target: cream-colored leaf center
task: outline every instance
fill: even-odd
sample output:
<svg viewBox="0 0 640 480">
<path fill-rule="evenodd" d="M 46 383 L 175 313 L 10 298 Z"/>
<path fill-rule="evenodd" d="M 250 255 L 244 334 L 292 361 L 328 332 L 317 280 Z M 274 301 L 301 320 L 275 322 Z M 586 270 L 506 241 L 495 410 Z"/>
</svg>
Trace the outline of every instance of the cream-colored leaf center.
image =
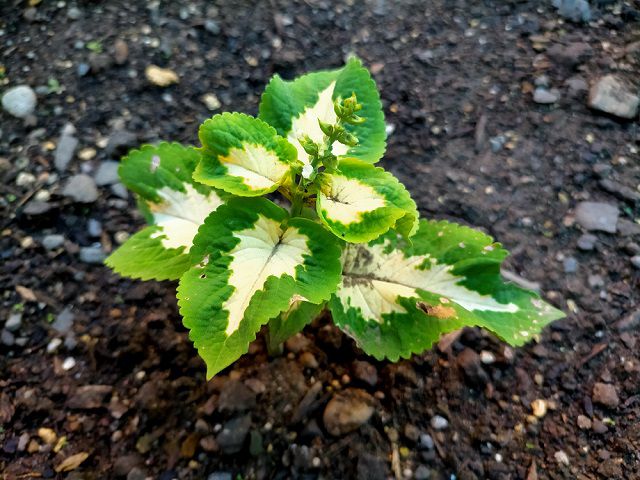
<svg viewBox="0 0 640 480">
<path fill-rule="evenodd" d="M 288 164 L 281 161 L 275 153 L 261 145 L 246 143 L 240 148 L 231 148 L 226 156 L 221 156 L 217 159 L 227 168 L 228 176 L 240 177 L 248 188 L 252 190 L 257 190 L 269 188 L 279 183 L 286 174 L 290 168 Z"/>
<path fill-rule="evenodd" d="M 185 193 L 168 187 L 164 187 L 156 192 L 164 200 L 157 204 L 150 204 L 149 207 L 152 212 L 155 224 L 162 228 L 156 232 L 151 237 L 160 237 L 162 244 L 166 249 L 185 247 L 189 250 L 199 227 L 210 213 L 218 208 L 223 202 L 214 191 L 206 196 L 197 191 L 190 183 L 183 183 Z"/>
<path fill-rule="evenodd" d="M 311 253 L 307 245 L 308 237 L 302 234 L 295 228 L 289 227 L 283 232 L 278 222 L 260 215 L 258 220 L 253 227 L 234 233 L 239 242 L 228 254 L 233 258 L 228 268 L 231 272 L 229 280 L 229 285 L 234 287 L 234 291 L 221 307 L 229 313 L 226 332 L 228 336 L 237 330 L 255 293 L 263 289 L 265 284 L 270 276 L 280 277 L 287 275 L 296 278 L 296 267 L 304 263 L 304 256 Z"/>
<path fill-rule="evenodd" d="M 461 285 L 462 278 L 451 273 L 451 266 L 435 263 L 428 255 L 405 257 L 401 251 L 394 250 L 389 253 L 384 252 L 385 244 L 378 244 L 374 246 L 348 246 L 343 255 L 343 281 L 337 293 L 345 309 L 351 307 L 360 309 L 365 319 L 382 323 L 384 314 L 396 312 L 404 313 L 406 310 L 398 302 L 398 298 L 411 298 L 417 296 L 417 289 L 440 295 L 470 311 L 487 311 L 515 313 L 519 307 L 512 303 L 507 304 L 499 303 L 489 295 L 482 295 Z M 424 269 L 425 263 L 431 263 L 431 267 Z"/>
<path fill-rule="evenodd" d="M 370 186 L 362 183 L 354 179 L 350 179 L 342 175 L 333 174 L 327 176 L 328 180 L 323 186 L 319 195 L 322 208 L 326 211 L 326 217 L 331 220 L 340 222 L 344 225 L 360 222 L 363 214 L 385 206 L 386 204 L 385 198 Z"/>
<path fill-rule="evenodd" d="M 324 141 L 324 134 L 320 128 L 318 122 L 319 119 L 328 124 L 336 124 L 337 118 L 334 109 L 332 96 L 335 88 L 335 81 L 319 93 L 317 102 L 313 105 L 305 109 L 299 116 L 292 119 L 291 129 L 288 134 L 287 138 L 291 144 L 295 146 L 298 152 L 298 159 L 306 165 L 310 163 L 309 155 L 304 150 L 298 139 L 304 135 L 308 135 L 314 142 L 322 144 Z M 332 151 L 334 155 L 338 156 L 346 154 L 349 147 L 338 142 L 334 142 L 332 146 Z"/>
</svg>

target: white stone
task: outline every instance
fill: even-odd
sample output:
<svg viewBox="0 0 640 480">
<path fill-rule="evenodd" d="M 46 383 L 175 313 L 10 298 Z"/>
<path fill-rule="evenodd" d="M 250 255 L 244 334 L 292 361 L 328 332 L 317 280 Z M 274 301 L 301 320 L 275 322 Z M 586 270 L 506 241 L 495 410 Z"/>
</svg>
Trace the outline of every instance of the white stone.
<svg viewBox="0 0 640 480">
<path fill-rule="evenodd" d="M 632 91 L 630 86 L 624 83 L 614 75 L 606 75 L 598 80 L 590 89 L 589 102 L 590 107 L 616 116 L 621 118 L 630 119 L 634 118 L 637 114 L 640 103 L 640 98 L 637 93 Z"/>
<path fill-rule="evenodd" d="M 37 98 L 35 92 L 28 86 L 24 85 L 20 85 L 7 90 L 2 97 L 2 107 L 10 114 L 19 118 L 24 118 L 30 115 L 34 112 L 37 102 Z"/>
</svg>

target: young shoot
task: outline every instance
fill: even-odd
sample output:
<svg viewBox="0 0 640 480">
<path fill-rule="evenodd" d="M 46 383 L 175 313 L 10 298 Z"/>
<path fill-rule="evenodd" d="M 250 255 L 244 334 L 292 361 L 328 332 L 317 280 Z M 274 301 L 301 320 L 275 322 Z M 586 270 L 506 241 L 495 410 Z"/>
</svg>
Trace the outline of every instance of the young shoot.
<svg viewBox="0 0 640 480">
<path fill-rule="evenodd" d="M 276 75 L 263 93 L 257 118 L 240 113 L 223 113 L 206 120 L 199 128 L 199 148 L 166 142 L 132 151 L 122 161 L 119 171 L 122 182 L 135 193 L 148 223 L 108 258 L 105 263 L 122 275 L 140 279 L 179 280 L 177 300 L 190 337 L 207 366 L 207 377 L 212 377 L 244 354 L 262 326 L 268 324 L 270 352 L 323 311 L 328 308 L 336 325 L 356 341 L 358 346 L 377 359 L 399 360 L 428 349 L 443 334 L 465 326 L 482 326 L 512 345 L 522 345 L 563 314 L 540 299 L 538 295 L 501 280 L 500 265 L 508 253 L 490 237 L 471 228 L 444 221 L 421 219 L 408 190 L 392 175 L 374 164 L 382 158 L 387 144 L 382 106 L 374 81 L 358 59 L 351 59 L 340 69 L 315 72 L 287 82 Z M 274 195 L 283 199 L 274 204 Z"/>
</svg>

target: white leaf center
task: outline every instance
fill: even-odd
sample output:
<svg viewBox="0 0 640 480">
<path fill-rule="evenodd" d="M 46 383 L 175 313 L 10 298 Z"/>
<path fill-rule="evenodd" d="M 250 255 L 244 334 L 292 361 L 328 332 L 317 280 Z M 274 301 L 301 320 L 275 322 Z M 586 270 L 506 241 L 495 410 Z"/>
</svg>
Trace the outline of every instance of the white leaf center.
<svg viewBox="0 0 640 480">
<path fill-rule="evenodd" d="M 370 186 L 362 183 L 354 179 L 350 179 L 342 175 L 334 175 L 329 176 L 329 182 L 323 186 L 321 194 L 321 204 L 323 209 L 326 210 L 326 215 L 330 220 L 337 221 L 345 225 L 360 222 L 364 213 L 372 211 L 385 206 L 386 202 L 383 196 L 377 192 Z"/>
<path fill-rule="evenodd" d="M 219 156 L 219 160 L 227 169 L 228 175 L 242 178 L 244 183 L 249 189 L 256 190 L 268 188 L 279 182 L 289 169 L 289 165 L 281 161 L 275 153 L 260 145 L 245 143 L 242 148 L 231 148 L 226 157 Z"/>
<path fill-rule="evenodd" d="M 324 134 L 320 128 L 318 121 L 319 120 L 332 125 L 336 123 L 337 119 L 334 109 L 332 96 L 335 88 L 335 80 L 327 88 L 319 93 L 317 102 L 312 106 L 306 108 L 299 116 L 292 119 L 291 129 L 288 134 L 287 138 L 291 144 L 295 146 L 298 152 L 298 159 L 306 164 L 310 163 L 309 155 L 305 151 L 298 139 L 302 136 L 306 134 L 316 143 L 324 144 Z M 346 154 L 349 147 L 336 141 L 332 146 L 332 151 L 334 155 L 338 156 Z"/>
<path fill-rule="evenodd" d="M 283 232 L 278 222 L 260 215 L 258 220 L 253 227 L 234 233 L 240 241 L 229 253 L 233 258 L 228 268 L 231 272 L 228 284 L 236 288 L 231 295 L 221 307 L 229 313 L 226 332 L 228 336 L 237 330 L 248 306 L 255 293 L 263 289 L 267 280 L 270 276 L 281 277 L 287 274 L 295 279 L 296 275 L 296 267 L 304 263 L 304 256 L 311 253 L 307 245 L 308 236 L 303 235 L 295 228 L 290 227 Z"/>
<path fill-rule="evenodd" d="M 215 192 L 211 192 L 208 196 L 201 194 L 190 183 L 184 183 L 185 192 L 174 190 L 166 186 L 156 192 L 164 200 L 162 203 L 149 205 L 154 217 L 154 221 L 161 229 L 153 234 L 153 238 L 160 237 L 163 245 L 167 249 L 184 247 L 188 250 L 191 246 L 198 229 L 208 215 L 223 203 Z"/>
<path fill-rule="evenodd" d="M 337 293 L 346 311 L 349 307 L 360 309 L 365 319 L 382 323 L 382 315 L 406 310 L 397 302 L 399 298 L 411 298 L 417 296 L 417 289 L 440 295 L 471 311 L 488 311 L 513 313 L 519 310 L 518 306 L 512 303 L 507 304 L 499 303 L 489 295 L 482 295 L 459 284 L 464 279 L 451 273 L 451 266 L 432 262 L 431 268 L 423 269 L 425 261 L 430 262 L 429 255 L 405 257 L 401 251 L 395 250 L 388 253 L 384 253 L 385 243 L 372 246 L 349 246 L 344 253 L 343 282 Z"/>
</svg>

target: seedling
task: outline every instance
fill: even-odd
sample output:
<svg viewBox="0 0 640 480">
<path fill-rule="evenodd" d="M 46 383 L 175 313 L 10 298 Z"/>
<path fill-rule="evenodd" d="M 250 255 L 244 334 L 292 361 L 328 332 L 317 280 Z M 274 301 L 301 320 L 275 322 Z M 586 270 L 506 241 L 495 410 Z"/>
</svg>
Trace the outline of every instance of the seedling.
<svg viewBox="0 0 640 480">
<path fill-rule="evenodd" d="M 171 143 L 143 146 L 123 159 L 119 172 L 122 182 L 137 195 L 141 210 L 150 224 L 135 234 L 105 261 L 118 273 L 137 279 L 179 280 L 177 296 L 183 321 L 211 377 L 243 355 L 263 325 L 269 325 L 268 344 L 272 350 L 328 307 L 336 324 L 372 357 L 394 361 L 428 349 L 442 334 L 466 326 L 481 326 L 513 345 L 522 345 L 563 314 L 540 299 L 537 294 L 502 281 L 499 268 L 508 252 L 490 237 L 471 228 L 443 221 L 421 219 L 408 191 L 393 175 L 374 165 L 384 155 L 386 140 L 384 117 L 376 85 L 359 60 L 351 58 L 343 68 L 308 74 L 288 82 L 275 75 L 263 93 L 257 118 L 240 113 L 222 113 L 207 120 L 199 127 L 200 148 Z"/>
</svg>

